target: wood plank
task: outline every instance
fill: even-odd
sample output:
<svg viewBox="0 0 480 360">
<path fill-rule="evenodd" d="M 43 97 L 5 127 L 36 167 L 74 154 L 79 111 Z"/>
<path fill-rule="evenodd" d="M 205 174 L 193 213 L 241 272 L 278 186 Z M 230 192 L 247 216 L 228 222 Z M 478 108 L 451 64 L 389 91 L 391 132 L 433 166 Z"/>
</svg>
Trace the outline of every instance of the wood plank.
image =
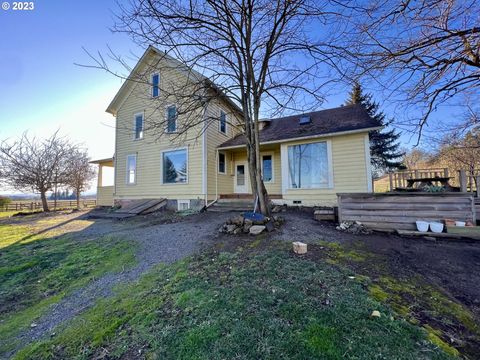
<svg viewBox="0 0 480 360">
<path fill-rule="evenodd" d="M 438 218 L 443 216 L 447 217 L 465 217 L 472 216 L 472 212 L 468 209 L 447 211 L 438 211 L 432 210 L 428 211 L 422 210 L 400 209 L 396 210 L 374 210 L 344 209 L 342 214 L 346 217 L 351 215 L 360 216 L 368 216 L 372 215 L 374 216 L 378 215 L 385 216 L 405 216 L 416 217 L 420 216 L 427 217 L 433 217 Z"/>
<path fill-rule="evenodd" d="M 459 205 L 455 204 L 434 204 L 430 205 L 426 204 L 398 204 L 382 203 L 378 204 L 372 203 L 367 203 L 363 204 L 359 203 L 343 203 L 343 210 L 395 210 L 400 209 L 405 210 L 432 211 L 430 210 L 439 211 L 462 211 L 466 209 L 469 209 L 469 205 L 463 204 Z"/>
</svg>

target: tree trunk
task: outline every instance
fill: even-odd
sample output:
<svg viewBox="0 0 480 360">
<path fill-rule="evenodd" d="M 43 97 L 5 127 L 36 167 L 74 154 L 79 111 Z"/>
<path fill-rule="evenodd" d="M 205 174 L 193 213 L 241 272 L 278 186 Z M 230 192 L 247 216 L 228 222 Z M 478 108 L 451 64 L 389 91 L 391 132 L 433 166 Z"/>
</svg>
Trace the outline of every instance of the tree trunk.
<svg viewBox="0 0 480 360">
<path fill-rule="evenodd" d="M 77 209 L 80 209 L 80 191 L 78 190 L 76 190 L 76 195 Z"/>
<path fill-rule="evenodd" d="M 41 191 L 40 196 L 41 194 L 41 198 L 43 210 L 44 212 L 48 212 L 49 211 L 48 204 L 46 196 L 46 191 Z"/>
<path fill-rule="evenodd" d="M 258 148 L 258 145 L 250 147 L 247 147 L 247 155 L 249 167 L 249 171 L 252 193 L 256 200 L 258 195 L 259 208 L 261 213 L 266 216 L 270 216 L 270 210 L 268 202 L 268 194 L 265 187 L 262 179 L 261 170 L 261 164 L 259 161 L 260 156 Z"/>
</svg>

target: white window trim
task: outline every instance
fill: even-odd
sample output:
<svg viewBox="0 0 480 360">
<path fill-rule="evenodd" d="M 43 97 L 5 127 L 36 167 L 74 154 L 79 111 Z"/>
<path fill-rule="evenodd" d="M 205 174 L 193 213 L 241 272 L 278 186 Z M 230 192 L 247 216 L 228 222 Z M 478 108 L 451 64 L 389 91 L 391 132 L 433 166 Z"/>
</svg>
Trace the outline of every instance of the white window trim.
<svg viewBox="0 0 480 360">
<path fill-rule="evenodd" d="M 275 177 L 274 156 L 274 152 L 261 152 L 261 163 L 262 177 L 263 175 L 263 157 L 266 156 L 271 156 L 272 166 L 272 179 L 269 181 L 264 181 L 265 184 L 270 184 L 275 183 Z"/>
<path fill-rule="evenodd" d="M 317 141 L 319 139 L 307 142 L 295 143 L 287 143 L 281 145 L 281 161 L 282 183 L 282 194 L 286 194 L 288 191 L 317 190 L 334 189 L 334 174 L 333 167 L 332 144 L 332 140 L 325 140 Z M 289 187 L 288 150 L 288 146 L 311 144 L 320 142 L 325 142 L 327 146 L 328 173 L 328 185 L 320 187 L 312 188 L 293 188 Z"/>
<path fill-rule="evenodd" d="M 145 121 L 145 112 L 143 111 L 141 112 L 135 113 L 133 117 L 133 140 L 136 141 L 144 139 L 145 131 L 145 125 L 144 127 Z M 142 136 L 138 138 L 136 136 L 136 117 L 138 116 L 141 115 L 142 117 Z"/>
<path fill-rule="evenodd" d="M 226 153 L 222 151 L 217 152 L 219 153 L 217 164 L 217 170 L 218 174 L 226 175 L 227 173 L 227 160 Z M 219 167 L 220 163 L 220 154 L 223 154 L 224 156 L 225 163 L 224 166 L 224 170 L 225 171 L 221 172 Z"/>
<path fill-rule="evenodd" d="M 190 200 L 179 200 L 181 199 L 177 200 L 177 211 L 181 211 L 185 209 L 181 209 L 180 205 L 182 204 L 186 204 L 188 205 L 187 209 L 188 211 L 191 207 Z"/>
<path fill-rule="evenodd" d="M 165 186 L 170 186 L 187 185 L 189 182 L 189 151 L 188 147 L 183 147 L 179 148 L 173 148 L 162 150 L 160 154 L 160 170 L 161 184 Z M 164 153 L 166 153 L 176 151 L 180 151 L 185 149 L 186 153 L 187 172 L 186 175 L 187 177 L 186 182 L 182 183 L 165 183 L 164 181 L 163 168 L 163 159 Z"/>
<path fill-rule="evenodd" d="M 178 133 L 178 108 L 176 104 L 170 104 L 165 106 L 164 115 L 165 126 L 164 131 L 167 134 L 173 134 Z M 175 131 L 168 131 L 168 109 L 174 106 L 176 110 L 175 127 Z"/>
<path fill-rule="evenodd" d="M 131 185 L 136 185 L 137 181 L 137 154 L 128 154 L 126 160 L 126 185 L 133 186 Z M 130 182 L 129 179 L 129 158 L 134 156 L 135 160 L 134 181 L 135 182 Z"/>
<path fill-rule="evenodd" d="M 221 108 L 219 115 L 219 122 L 218 131 L 222 134 L 227 135 L 228 131 L 228 117 L 227 113 L 223 110 Z M 221 131 L 221 117 L 222 111 L 225 115 L 225 132 Z"/>
<path fill-rule="evenodd" d="M 151 98 L 154 99 L 159 97 L 160 95 L 160 83 L 161 79 L 160 74 L 159 72 L 156 72 L 152 73 L 150 78 L 151 82 Z M 153 83 L 153 77 L 156 75 L 158 75 L 158 80 L 159 78 L 158 85 L 158 95 L 156 96 L 153 95 L 154 84 Z"/>
<path fill-rule="evenodd" d="M 367 189 L 368 192 L 373 192 L 373 178 L 372 174 L 371 155 L 370 146 L 369 133 L 367 133 L 366 135 L 365 133 L 364 144 L 365 155 L 366 167 Z"/>
</svg>

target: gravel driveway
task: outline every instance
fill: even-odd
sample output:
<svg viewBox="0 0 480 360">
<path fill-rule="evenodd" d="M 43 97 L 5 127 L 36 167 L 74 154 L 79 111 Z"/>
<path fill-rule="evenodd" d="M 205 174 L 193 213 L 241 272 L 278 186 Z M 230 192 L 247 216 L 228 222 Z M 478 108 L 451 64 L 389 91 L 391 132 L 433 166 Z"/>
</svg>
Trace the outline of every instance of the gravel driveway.
<svg viewBox="0 0 480 360">
<path fill-rule="evenodd" d="M 108 219 L 99 219 L 92 222 L 86 227 L 82 224 L 89 215 L 81 214 L 73 214 L 63 215 L 62 223 L 54 229 L 48 227 L 42 228 L 35 225 L 43 233 L 54 231 L 57 236 L 67 232 L 72 234 L 75 240 L 83 241 L 87 238 L 97 237 L 108 234 L 113 234 L 124 237 L 135 243 L 137 248 L 136 257 L 137 263 L 135 267 L 119 273 L 107 274 L 65 297 L 59 302 L 55 304 L 36 322 L 36 326 L 18 336 L 19 343 L 17 350 L 30 342 L 53 334 L 55 328 L 92 306 L 96 300 L 110 296 L 115 286 L 137 280 L 144 273 L 154 266 L 160 263 L 170 263 L 193 254 L 212 244 L 219 235 L 218 229 L 232 213 L 205 213 L 184 217 L 168 218 L 168 214 L 164 214 L 141 217 L 121 221 Z M 166 219 L 168 223 L 162 224 Z"/>
</svg>

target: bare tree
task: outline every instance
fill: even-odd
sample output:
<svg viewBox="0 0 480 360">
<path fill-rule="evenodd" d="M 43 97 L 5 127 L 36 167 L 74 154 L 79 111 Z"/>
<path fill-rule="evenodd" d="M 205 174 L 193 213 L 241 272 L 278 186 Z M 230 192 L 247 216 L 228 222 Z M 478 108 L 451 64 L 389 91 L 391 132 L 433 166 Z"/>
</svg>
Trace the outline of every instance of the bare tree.
<svg viewBox="0 0 480 360">
<path fill-rule="evenodd" d="M 88 189 L 91 182 L 95 177 L 96 173 L 90 162 L 89 164 L 90 159 L 86 151 L 76 147 L 71 151 L 67 160 L 67 175 L 64 181 L 64 185 L 71 187 L 75 193 L 77 204 L 77 208 L 80 208 L 80 199 L 81 193 Z"/>
<path fill-rule="evenodd" d="M 400 94 L 401 99 L 421 110 L 421 115 L 414 122 L 420 138 L 424 126 L 434 111 L 441 105 L 463 104 L 468 97 L 478 98 L 480 87 L 480 24 L 479 20 L 480 4 L 479 0 L 382 0 L 373 2 L 369 1 L 356 1 L 358 16 L 351 18 L 355 25 L 346 42 L 350 43 L 348 57 L 359 65 L 358 75 L 368 74 L 386 90 L 394 94 Z"/>
<path fill-rule="evenodd" d="M 337 51 L 332 45 L 342 34 L 335 7 L 336 1 L 324 0 L 224 0 L 220 1 L 206 0 L 191 1 L 171 0 L 133 0 L 127 5 L 120 7 L 114 31 L 127 33 L 139 44 L 145 47 L 153 45 L 179 60 L 186 78 L 182 88 L 178 82 L 163 90 L 162 104 L 169 96 L 175 97 L 178 105 L 178 119 L 183 118 L 178 134 L 193 134 L 191 130 L 201 122 L 219 121 L 187 114 L 198 114 L 198 104 L 204 105 L 219 96 L 231 102 L 242 122 L 232 124 L 245 136 L 252 192 L 259 198 L 260 211 L 264 214 L 269 214 L 268 197 L 262 178 L 260 153 L 259 124 L 260 115 L 277 115 L 285 111 L 303 111 L 315 109 L 324 100 L 324 88 L 333 80 L 329 72 L 337 66 Z M 152 84 L 146 75 L 152 73 L 150 68 L 130 75 L 129 80 Z M 113 72 L 100 54 L 94 58 L 94 66 Z M 148 126 L 158 129 L 159 136 L 164 132 L 165 124 L 156 117 Z M 110 54 L 116 60 L 125 65 L 123 58 Z"/>
<path fill-rule="evenodd" d="M 40 193 L 44 212 L 49 210 L 47 200 L 46 193 L 51 190 L 55 181 L 55 177 L 59 182 L 59 177 L 64 175 L 62 168 L 70 151 L 71 147 L 67 140 L 58 136 L 58 132 L 55 132 L 52 136 L 46 139 L 38 139 L 34 137 L 30 137 L 25 132 L 19 139 L 12 142 L 4 141 L 0 144 L 0 173 L 2 176 L 2 182 L 17 190 L 24 191 L 31 191 Z"/>
</svg>

